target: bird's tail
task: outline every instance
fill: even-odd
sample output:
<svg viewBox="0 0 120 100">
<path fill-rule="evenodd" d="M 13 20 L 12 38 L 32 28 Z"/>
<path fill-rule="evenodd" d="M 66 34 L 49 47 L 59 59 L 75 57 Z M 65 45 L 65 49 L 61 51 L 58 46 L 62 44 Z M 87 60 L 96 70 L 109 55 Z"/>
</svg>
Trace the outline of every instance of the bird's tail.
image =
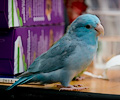
<svg viewBox="0 0 120 100">
<path fill-rule="evenodd" d="M 17 81 L 11 85 L 11 86 L 6 89 L 6 90 L 10 90 L 16 86 L 19 85 L 30 82 L 30 80 L 34 77 L 32 75 L 27 77 L 22 77 Z"/>
</svg>

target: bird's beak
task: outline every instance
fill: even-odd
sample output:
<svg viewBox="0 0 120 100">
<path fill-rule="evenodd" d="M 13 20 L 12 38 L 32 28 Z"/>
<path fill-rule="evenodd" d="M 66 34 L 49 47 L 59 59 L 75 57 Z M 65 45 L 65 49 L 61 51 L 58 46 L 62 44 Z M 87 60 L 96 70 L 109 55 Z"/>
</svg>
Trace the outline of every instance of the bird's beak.
<svg viewBox="0 0 120 100">
<path fill-rule="evenodd" d="M 99 36 L 100 34 L 104 35 L 104 30 L 103 26 L 99 23 L 98 23 L 95 29 L 97 31 L 97 35 L 95 36 Z"/>
</svg>

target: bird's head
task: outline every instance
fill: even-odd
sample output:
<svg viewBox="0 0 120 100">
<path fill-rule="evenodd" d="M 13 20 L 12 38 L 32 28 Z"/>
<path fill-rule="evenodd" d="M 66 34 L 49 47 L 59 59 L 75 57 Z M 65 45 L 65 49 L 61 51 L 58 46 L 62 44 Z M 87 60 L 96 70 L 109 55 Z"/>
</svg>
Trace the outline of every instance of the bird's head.
<svg viewBox="0 0 120 100">
<path fill-rule="evenodd" d="M 96 36 L 96 37 L 100 35 L 100 34 L 104 34 L 104 30 L 103 26 L 102 26 L 100 21 L 98 17 L 94 15 L 90 14 L 85 14 L 80 16 L 75 20 L 74 20 L 70 26 L 68 34 L 69 33 L 70 34 L 74 34 L 78 37 L 80 37 L 90 34 L 88 35 Z"/>
</svg>

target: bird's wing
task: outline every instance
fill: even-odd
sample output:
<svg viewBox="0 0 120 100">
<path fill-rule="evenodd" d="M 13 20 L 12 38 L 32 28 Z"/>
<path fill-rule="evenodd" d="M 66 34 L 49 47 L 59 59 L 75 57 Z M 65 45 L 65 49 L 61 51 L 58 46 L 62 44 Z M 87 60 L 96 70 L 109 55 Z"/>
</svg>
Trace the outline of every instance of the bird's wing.
<svg viewBox="0 0 120 100">
<path fill-rule="evenodd" d="M 64 61 L 74 50 L 76 46 L 77 45 L 73 45 L 72 41 L 68 38 L 63 38 L 59 41 L 48 50 L 48 51 L 37 58 L 35 60 L 30 66 L 27 71 L 28 72 L 23 73 L 22 76 L 24 76 L 35 73 L 45 73 L 57 70 L 63 68 L 65 65 Z"/>
</svg>

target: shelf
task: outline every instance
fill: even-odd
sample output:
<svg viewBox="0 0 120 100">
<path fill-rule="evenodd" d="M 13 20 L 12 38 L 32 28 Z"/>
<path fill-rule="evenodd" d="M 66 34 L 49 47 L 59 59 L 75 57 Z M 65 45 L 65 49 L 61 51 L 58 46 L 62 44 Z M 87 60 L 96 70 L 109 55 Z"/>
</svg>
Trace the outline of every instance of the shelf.
<svg viewBox="0 0 120 100">
<path fill-rule="evenodd" d="M 120 96 L 118 95 L 103 94 L 97 93 L 82 92 L 66 91 L 61 91 L 50 89 L 35 88 L 25 87 L 18 87 L 15 89 L 11 91 L 8 92 L 1 90 L 7 87 L 3 86 L 0 85 L 0 94 L 1 98 L 7 99 L 11 100 L 9 99 L 35 99 L 39 100 L 37 99 L 41 100 L 50 99 L 55 100 L 59 100 L 68 99 L 66 100 L 70 99 L 69 100 L 73 99 L 74 100 L 74 99 L 77 100 L 82 100 L 80 99 L 85 100 L 90 99 L 95 100 L 99 100 L 103 99 L 108 100 L 119 100 L 120 98 Z"/>
<path fill-rule="evenodd" d="M 118 75 L 120 71 L 120 70 L 115 70 L 110 72 L 109 72 L 111 76 L 109 76 L 110 80 L 106 80 L 93 78 L 89 76 L 84 75 L 85 77 L 85 79 L 80 81 L 73 81 L 69 84 L 74 85 L 81 84 L 85 86 L 85 87 L 89 87 L 89 89 L 78 91 L 59 91 L 59 90 L 56 86 L 55 88 L 55 84 L 51 84 L 43 86 L 37 85 L 33 84 L 35 85 L 28 84 L 24 85 L 19 85 L 21 86 L 16 87 L 12 90 L 8 91 L 5 91 L 6 88 L 12 84 L 6 84 L 0 83 L 0 96 L 6 98 L 8 97 L 9 98 L 23 99 L 28 98 L 36 98 L 43 99 L 48 98 L 53 99 L 53 98 L 58 100 L 59 99 L 78 99 L 83 99 L 81 100 L 88 99 L 96 100 L 100 99 L 101 100 L 101 99 L 110 100 L 108 99 L 115 100 L 120 99 L 120 88 L 119 81 L 120 83 L 119 77 L 115 77 L 115 75 Z M 90 65 L 87 70 L 92 73 L 100 76 L 103 71 L 104 70 L 96 69 Z"/>
</svg>

